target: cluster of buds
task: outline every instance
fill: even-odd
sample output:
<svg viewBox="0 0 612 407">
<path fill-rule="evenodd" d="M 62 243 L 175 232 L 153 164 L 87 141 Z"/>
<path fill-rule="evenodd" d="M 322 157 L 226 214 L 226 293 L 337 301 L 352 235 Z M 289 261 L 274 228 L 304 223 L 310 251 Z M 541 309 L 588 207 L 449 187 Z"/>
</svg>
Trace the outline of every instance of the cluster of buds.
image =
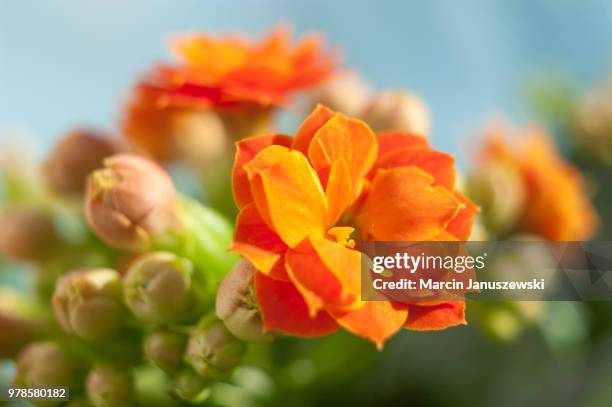
<svg viewBox="0 0 612 407">
<path fill-rule="evenodd" d="M 34 343 L 21 352 L 17 383 L 41 385 L 48 383 L 73 386 L 75 399 L 94 407 L 131 405 L 139 396 L 135 385 L 139 366 L 147 361 L 165 372 L 170 395 L 191 402 L 201 401 L 208 396 L 215 381 L 224 380 L 240 362 L 246 350 L 246 342 L 263 338 L 261 318 L 257 324 L 257 307 L 249 302 L 253 270 L 243 261 L 224 279 L 226 273 L 237 258 L 226 250 L 231 240 L 231 227 L 220 216 L 197 203 L 178 196 L 170 177 L 163 168 L 149 159 L 129 154 L 117 154 L 104 159 L 103 168 L 92 172 L 88 178 L 84 200 L 86 219 L 95 235 L 115 249 L 132 253 L 119 271 L 105 267 L 82 267 L 65 273 L 56 281 L 52 301 L 55 318 L 69 341 L 65 344 L 50 342 Z M 51 362 L 53 373 L 34 366 L 33 360 L 40 357 Z M 215 301 L 220 311 L 218 319 L 214 314 Z M 76 340 L 78 345 L 76 352 L 72 342 Z"/>
</svg>

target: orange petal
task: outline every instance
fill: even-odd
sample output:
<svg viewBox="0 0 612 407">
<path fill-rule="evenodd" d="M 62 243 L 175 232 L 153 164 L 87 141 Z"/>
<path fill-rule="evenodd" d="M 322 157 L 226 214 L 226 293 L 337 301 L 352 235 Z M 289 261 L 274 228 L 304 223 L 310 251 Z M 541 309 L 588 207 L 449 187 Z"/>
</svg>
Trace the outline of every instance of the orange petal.
<svg viewBox="0 0 612 407">
<path fill-rule="evenodd" d="M 455 301 L 431 306 L 409 305 L 409 311 L 408 320 L 405 325 L 406 328 L 412 330 L 439 330 L 459 325 L 466 325 L 465 314 L 465 301 Z"/>
<path fill-rule="evenodd" d="M 430 239 L 441 233 L 460 210 L 460 203 L 452 193 L 440 186 L 433 186 L 434 178 L 417 167 L 401 167 L 387 170 L 383 169 L 378 170 L 369 189 L 367 197 L 357 217 L 357 221 L 364 236 L 378 240 L 394 240 L 421 241 Z"/>
<path fill-rule="evenodd" d="M 336 160 L 342 158 L 346 161 L 352 181 L 353 187 L 358 187 L 360 181 L 368 172 L 376 160 L 378 147 L 375 135 L 366 124 L 359 120 L 347 118 L 341 115 L 336 115 L 325 123 L 315 134 L 308 149 L 308 156 L 312 165 L 318 173 L 323 185 L 326 185 L 332 165 Z"/>
<path fill-rule="evenodd" d="M 434 176 L 436 183 L 450 190 L 454 189 L 455 180 L 454 159 L 452 155 L 428 148 L 417 147 L 417 148 L 412 147 L 395 150 L 381 157 L 377 163 L 377 167 L 382 168 L 391 168 L 409 166 L 415 166 Z"/>
<path fill-rule="evenodd" d="M 463 205 L 462 207 L 456 216 L 448 225 L 446 231 L 455 237 L 460 240 L 468 240 L 470 236 L 474 219 L 479 211 L 479 207 L 461 193 L 455 191 L 455 195 Z"/>
<path fill-rule="evenodd" d="M 340 158 L 333 163 L 325 192 L 328 204 L 328 224 L 331 225 L 335 224 L 343 213 L 351 203 L 352 187 L 351 175 L 350 175 L 348 167 L 344 158 Z"/>
<path fill-rule="evenodd" d="M 315 315 L 324 306 L 340 307 L 344 309 L 353 306 L 360 296 L 360 276 L 361 256 L 360 252 L 345 247 L 322 236 L 310 236 L 310 242 L 300 247 L 300 251 L 289 250 L 286 255 L 286 268 L 290 279 L 304 298 L 309 308 L 311 315 Z"/>
<path fill-rule="evenodd" d="M 279 146 L 270 146 L 260 152 L 245 168 L 249 176 L 251 190 L 260 213 L 270 228 L 274 230 L 288 246 L 295 247 L 312 233 L 322 234 L 327 227 L 327 211 L 325 197 L 317 176 L 306 158 L 302 153 Z"/>
<path fill-rule="evenodd" d="M 309 337 L 326 335 L 335 331 L 339 327 L 326 311 L 319 312 L 314 319 L 309 316 L 308 309 L 301 295 L 291 283 L 272 279 L 259 272 L 255 274 L 254 284 L 257 300 L 262 316 L 265 331 L 275 331 L 291 335 Z"/>
<path fill-rule="evenodd" d="M 375 343 L 380 350 L 385 341 L 403 327 L 406 322 L 409 312 L 407 307 L 399 304 L 386 301 L 364 301 L 359 308 L 349 311 L 328 310 L 332 317 L 343 327 L 353 334 L 363 337 Z"/>
<path fill-rule="evenodd" d="M 418 135 L 407 133 L 391 131 L 377 133 L 377 139 L 379 147 L 379 157 L 382 157 L 391 152 L 399 149 L 410 148 L 428 148 L 429 146 L 428 141 L 423 137 Z"/>
<path fill-rule="evenodd" d="M 244 165 L 251 161 L 260 151 L 269 146 L 276 145 L 289 146 L 294 138 L 284 135 L 264 135 L 248 138 L 240 141 L 236 143 L 236 152 L 232 175 L 232 184 L 234 199 L 238 208 L 242 208 L 253 200 L 247 175 L 244 169 Z"/>
<path fill-rule="evenodd" d="M 255 267 L 259 271 L 273 278 L 287 280 L 287 276 L 284 267 L 284 255 L 288 248 L 277 235 L 268 227 L 259 213 L 255 204 L 251 203 L 242 208 L 237 217 L 234 239 L 231 249 L 247 258 Z"/>
<path fill-rule="evenodd" d="M 322 105 L 317 105 L 314 111 L 306 118 L 297 132 L 292 144 L 291 148 L 300 151 L 305 155 L 307 155 L 311 141 L 317 131 L 329 120 L 337 113 Z"/>
</svg>

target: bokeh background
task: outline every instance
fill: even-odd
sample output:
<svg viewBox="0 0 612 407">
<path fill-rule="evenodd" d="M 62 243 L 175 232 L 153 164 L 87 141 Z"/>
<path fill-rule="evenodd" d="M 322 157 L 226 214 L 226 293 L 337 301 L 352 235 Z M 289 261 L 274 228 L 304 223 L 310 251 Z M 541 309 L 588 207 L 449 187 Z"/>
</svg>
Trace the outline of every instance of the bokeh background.
<svg viewBox="0 0 612 407">
<path fill-rule="evenodd" d="M 377 87 L 405 87 L 414 90 L 426 100 L 432 110 L 434 126 L 432 135 L 437 148 L 456 152 L 461 160 L 466 142 L 489 116 L 503 113 L 511 119 L 522 121 L 531 118 L 524 107 L 524 88 L 533 76 L 566 75 L 579 82 L 588 84 L 608 71 L 612 62 L 612 2 L 604 0 L 464 0 L 405 1 L 399 0 L 215 0 L 97 0 L 71 1 L 3 0 L 0 4 L 0 147 L 12 138 L 25 138 L 42 151 L 63 132 L 79 123 L 113 130 L 120 105 L 130 85 L 152 62 L 169 58 L 165 45 L 171 34 L 199 30 L 207 32 L 240 31 L 256 35 L 281 22 L 290 23 L 297 32 L 320 31 L 341 51 L 346 65 L 357 68 Z"/>
<path fill-rule="evenodd" d="M 17 141 L 42 155 L 63 132 L 82 124 L 116 132 L 120 106 L 134 80 L 155 61 L 169 58 L 165 45 L 172 34 L 192 31 L 260 33 L 281 22 L 290 23 L 297 32 L 321 31 L 332 45 L 341 51 L 345 65 L 357 69 L 378 88 L 403 87 L 416 91 L 430 105 L 433 121 L 432 143 L 442 150 L 454 152 L 463 166 L 467 165 L 467 151 L 485 121 L 498 114 L 520 123 L 535 117 L 529 103 L 530 84 L 567 79 L 585 88 L 606 75 L 612 67 L 612 2 L 601 0 L 436 0 L 432 1 L 332 0 L 240 0 L 208 1 L 184 0 L 91 0 L 71 1 L 1 0 L 0 5 L 0 151 Z M 388 343 L 382 355 L 366 342 L 341 334 L 325 340 L 306 341 L 278 340 L 277 354 L 292 355 L 291 364 L 278 363 L 279 375 L 291 391 L 277 396 L 276 403 L 289 406 L 386 405 L 555 406 L 612 406 L 612 308 L 610 304 L 548 303 L 545 315 L 527 328 L 512 326 L 517 323 L 502 308 L 480 320 L 478 307 L 472 310 L 470 325 L 438 333 L 403 332 Z M 0 371 L 2 382 L 12 373 L 11 365 Z"/>
</svg>

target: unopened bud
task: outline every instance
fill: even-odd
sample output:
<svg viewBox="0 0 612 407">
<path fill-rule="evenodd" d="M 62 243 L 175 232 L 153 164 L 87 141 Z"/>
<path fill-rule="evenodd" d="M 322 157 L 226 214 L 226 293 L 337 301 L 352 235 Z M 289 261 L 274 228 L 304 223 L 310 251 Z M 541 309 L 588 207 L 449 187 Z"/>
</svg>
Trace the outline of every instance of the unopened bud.
<svg viewBox="0 0 612 407">
<path fill-rule="evenodd" d="M 57 282 L 53 298 L 53 307 L 55 315 L 65 332 L 73 333 L 85 339 L 97 339 L 111 336 L 116 333 L 121 324 L 121 292 L 121 277 L 116 271 L 109 269 L 83 269 L 70 272 L 62 276 Z"/>
<path fill-rule="evenodd" d="M 246 345 L 231 334 L 221 322 L 205 323 L 200 324 L 189 337 L 185 358 L 188 364 L 200 375 L 205 378 L 217 378 L 228 372 L 239 364 L 246 350 Z"/>
<path fill-rule="evenodd" d="M 19 386 L 28 387 L 52 387 L 67 386 L 71 384 L 74 379 L 74 369 L 70 362 L 68 355 L 58 344 L 48 341 L 32 342 L 20 352 L 16 359 L 17 370 L 15 378 L 15 384 Z"/>
<path fill-rule="evenodd" d="M 400 131 L 418 134 L 424 137 L 428 136 L 431 129 L 430 115 L 426 104 L 417 96 L 411 93 L 400 91 L 384 91 L 372 99 L 361 118 L 375 131 Z"/>
<path fill-rule="evenodd" d="M 124 279 L 124 295 L 125 301 L 135 316 L 146 322 L 159 324 L 185 322 L 197 315 L 203 307 L 205 298 L 203 276 L 195 270 L 193 264 L 188 260 L 167 252 L 150 252 L 142 255 L 131 264 Z"/>
<path fill-rule="evenodd" d="M 197 374 L 190 369 L 185 369 L 177 376 L 173 383 L 172 394 L 176 397 L 194 404 L 199 404 L 205 401 L 209 397 L 211 392 L 210 387 L 210 382 Z"/>
<path fill-rule="evenodd" d="M 59 242 L 53 223 L 51 215 L 39 208 L 27 206 L 18 206 L 14 205 L 5 209 L 0 218 L 0 252 L 7 257 L 19 261 L 36 261 L 43 260 L 45 256 L 51 252 Z"/>
<path fill-rule="evenodd" d="M 87 221 L 96 234 L 109 245 L 119 248 L 133 250 L 146 246 L 152 239 L 177 226 L 177 195 L 170 176 L 155 162 L 133 154 L 117 154 L 104 160 L 105 167 L 94 172 L 88 177 L 85 210 Z"/>
<path fill-rule="evenodd" d="M 324 105 L 335 111 L 351 117 L 357 117 L 362 114 L 367 106 L 372 94 L 372 90 L 368 84 L 356 73 L 352 71 L 344 71 L 337 74 L 317 88 L 314 91 L 311 97 L 312 102 L 310 111 L 318 104 Z"/>
<path fill-rule="evenodd" d="M 134 405 L 134 382 L 132 372 L 128 368 L 106 365 L 101 365 L 94 368 L 88 375 L 86 379 L 86 388 L 88 397 L 94 407 L 117 407 L 130 406 Z"/>
<path fill-rule="evenodd" d="M 263 333 L 263 324 L 260 312 L 256 302 L 253 290 L 253 277 L 255 273 L 255 268 L 248 260 L 241 260 L 234 267 L 224 278 L 220 284 L 217 292 L 216 303 L 216 312 L 219 319 L 221 319 L 229 331 L 238 338 L 247 342 L 264 342 L 272 339 L 271 335 Z"/>
<path fill-rule="evenodd" d="M 63 137 L 52 151 L 44 167 L 44 175 L 50 189 L 57 193 L 69 195 L 81 195 L 85 190 L 86 180 L 88 175 L 96 169 L 101 167 L 105 158 L 118 152 L 117 146 L 110 140 L 101 135 L 89 131 L 77 130 Z"/>
<path fill-rule="evenodd" d="M 181 366 L 186 344 L 186 338 L 179 334 L 167 331 L 160 331 L 151 334 L 144 340 L 144 348 L 147 358 L 156 365 L 164 370 L 172 372 L 177 370 Z"/>
</svg>

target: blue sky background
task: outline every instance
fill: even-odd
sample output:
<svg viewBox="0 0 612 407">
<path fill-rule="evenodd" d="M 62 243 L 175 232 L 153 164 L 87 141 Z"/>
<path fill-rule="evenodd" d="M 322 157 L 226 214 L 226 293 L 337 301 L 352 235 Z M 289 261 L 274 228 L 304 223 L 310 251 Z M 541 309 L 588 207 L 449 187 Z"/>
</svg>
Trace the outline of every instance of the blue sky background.
<svg viewBox="0 0 612 407">
<path fill-rule="evenodd" d="M 257 34 L 282 21 L 291 22 L 298 32 L 315 30 L 324 32 L 330 42 L 342 51 L 345 64 L 359 69 L 377 88 L 404 87 L 413 89 L 427 100 L 432 110 L 434 123 L 433 138 L 435 146 L 463 155 L 475 130 L 492 114 L 504 114 L 519 122 L 527 118 L 520 87 L 531 74 L 562 70 L 586 84 L 606 74 L 612 66 L 612 3 L 601 0 L 442 0 L 425 1 L 353 0 L 224 0 L 215 1 L 177 0 L 122 1 L 118 0 L 0 0 L 0 148 L 16 137 L 29 140 L 38 150 L 44 150 L 65 130 L 76 125 L 91 125 L 107 129 L 115 128 L 121 100 L 134 79 L 154 61 L 169 58 L 165 46 L 169 34 L 197 30 L 215 32 L 240 31 Z"/>
</svg>

